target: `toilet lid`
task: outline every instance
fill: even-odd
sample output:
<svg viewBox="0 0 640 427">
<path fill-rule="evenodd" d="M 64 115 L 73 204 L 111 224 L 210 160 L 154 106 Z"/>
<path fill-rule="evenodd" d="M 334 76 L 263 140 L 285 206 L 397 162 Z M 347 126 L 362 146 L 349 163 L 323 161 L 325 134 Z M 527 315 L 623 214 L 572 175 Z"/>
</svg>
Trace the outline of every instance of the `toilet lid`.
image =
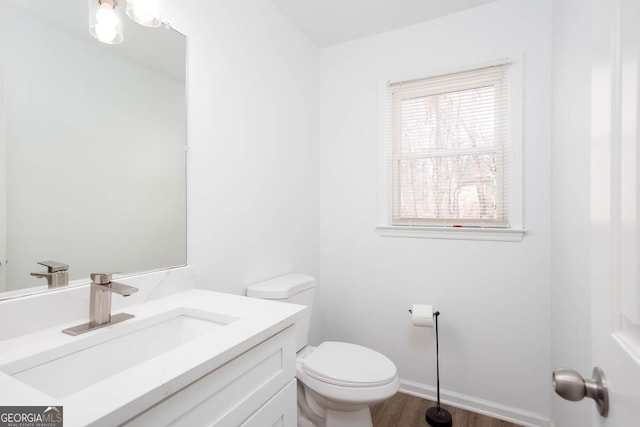
<svg viewBox="0 0 640 427">
<path fill-rule="evenodd" d="M 354 344 L 339 342 L 324 342 L 302 360 L 302 369 L 308 375 L 320 381 L 344 387 L 373 387 L 387 384 L 394 380 L 397 374 L 397 369 L 393 362 L 383 355 L 371 349 Z"/>
</svg>

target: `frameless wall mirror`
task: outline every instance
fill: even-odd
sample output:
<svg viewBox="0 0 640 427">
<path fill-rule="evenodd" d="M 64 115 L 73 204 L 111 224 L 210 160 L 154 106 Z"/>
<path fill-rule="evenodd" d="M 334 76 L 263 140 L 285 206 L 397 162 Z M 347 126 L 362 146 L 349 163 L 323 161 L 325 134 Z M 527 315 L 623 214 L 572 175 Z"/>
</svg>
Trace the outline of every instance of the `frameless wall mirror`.
<svg viewBox="0 0 640 427">
<path fill-rule="evenodd" d="M 186 264 L 186 181 L 185 174 L 186 118 L 185 96 L 186 38 L 172 29 L 143 27 L 132 22 L 124 22 L 125 40 L 119 45 L 106 45 L 95 40 L 88 32 L 88 3 L 83 1 L 0 0 L 0 299 L 48 288 L 46 279 L 30 274 L 47 270 L 37 262 L 52 260 L 68 265 L 68 283 L 86 283 L 91 271 L 134 273 L 178 266 Z"/>
</svg>

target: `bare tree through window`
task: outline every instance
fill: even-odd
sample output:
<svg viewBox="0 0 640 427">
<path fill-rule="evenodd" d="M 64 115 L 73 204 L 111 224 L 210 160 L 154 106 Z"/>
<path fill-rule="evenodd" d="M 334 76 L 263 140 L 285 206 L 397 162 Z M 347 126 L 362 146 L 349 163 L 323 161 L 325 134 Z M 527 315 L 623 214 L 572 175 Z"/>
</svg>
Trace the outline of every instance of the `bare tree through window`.
<svg viewBox="0 0 640 427">
<path fill-rule="evenodd" d="M 478 69 L 482 76 L 474 76 L 467 82 L 469 72 L 447 78 L 439 77 L 443 82 L 439 90 L 438 78 L 422 87 L 411 81 L 408 90 L 401 85 L 391 86 L 393 95 L 393 125 L 394 223 L 418 223 L 483 224 L 488 223 L 499 224 L 505 222 L 505 172 L 504 167 L 506 124 L 505 66 L 499 69 Z"/>
</svg>

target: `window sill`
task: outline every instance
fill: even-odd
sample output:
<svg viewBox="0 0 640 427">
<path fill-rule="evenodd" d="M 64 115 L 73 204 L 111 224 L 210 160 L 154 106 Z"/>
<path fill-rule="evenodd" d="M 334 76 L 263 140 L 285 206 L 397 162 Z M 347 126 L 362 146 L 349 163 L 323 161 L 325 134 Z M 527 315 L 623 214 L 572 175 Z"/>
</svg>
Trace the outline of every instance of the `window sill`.
<svg viewBox="0 0 640 427">
<path fill-rule="evenodd" d="M 393 237 L 416 238 L 458 240 L 498 241 L 511 242 L 520 242 L 526 232 L 526 229 L 501 228 L 452 227 L 416 226 L 377 226 L 376 230 L 381 237 Z"/>
</svg>

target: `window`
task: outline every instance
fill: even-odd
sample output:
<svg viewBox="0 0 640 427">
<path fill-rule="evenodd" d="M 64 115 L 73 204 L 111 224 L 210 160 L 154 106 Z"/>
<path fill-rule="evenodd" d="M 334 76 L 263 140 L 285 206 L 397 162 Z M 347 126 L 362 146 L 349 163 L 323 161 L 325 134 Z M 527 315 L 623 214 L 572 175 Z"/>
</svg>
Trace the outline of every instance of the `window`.
<svg viewBox="0 0 640 427">
<path fill-rule="evenodd" d="M 389 102 L 388 151 L 389 225 L 419 228 L 429 227 L 452 228 L 507 228 L 511 227 L 510 187 L 511 183 L 510 128 L 510 99 L 508 75 L 510 63 L 451 74 L 390 84 L 386 87 Z"/>
</svg>

